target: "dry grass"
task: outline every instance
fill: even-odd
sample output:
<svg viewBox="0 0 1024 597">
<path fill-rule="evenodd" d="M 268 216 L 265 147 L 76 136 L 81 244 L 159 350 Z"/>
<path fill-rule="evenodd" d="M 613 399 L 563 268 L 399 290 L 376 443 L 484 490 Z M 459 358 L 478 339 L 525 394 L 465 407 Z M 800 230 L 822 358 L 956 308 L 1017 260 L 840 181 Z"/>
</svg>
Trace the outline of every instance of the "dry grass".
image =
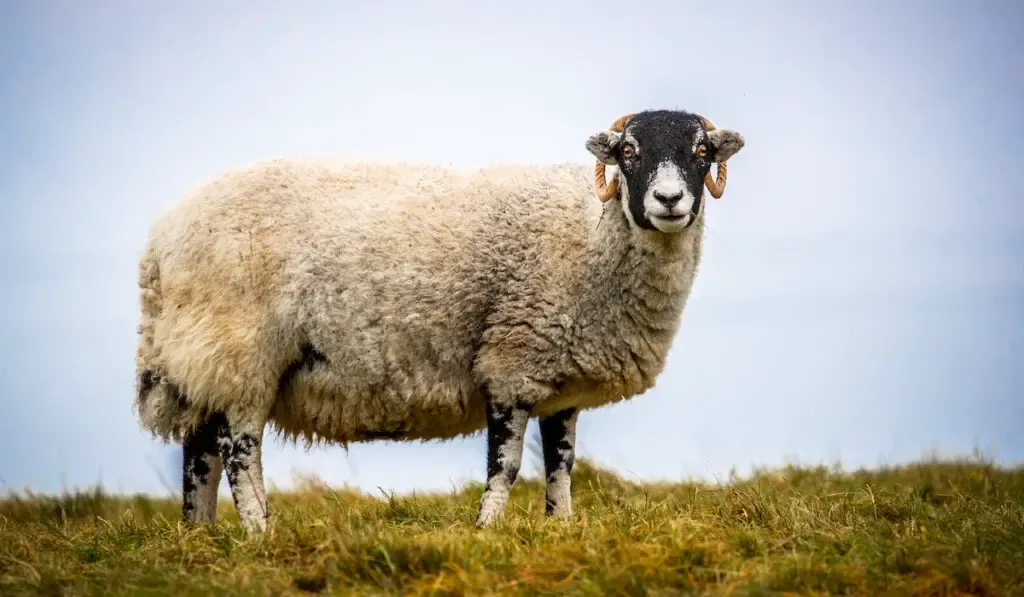
<svg viewBox="0 0 1024 597">
<path fill-rule="evenodd" d="M 1024 594 L 1024 469 L 1009 470 L 975 461 L 938 462 L 847 475 L 828 468 L 787 468 L 720 485 L 694 483 L 635 485 L 581 460 L 574 474 L 574 521 L 559 523 L 542 517 L 543 488 L 536 479 L 517 484 L 507 517 L 495 528 L 479 532 L 471 526 L 482 487 L 475 485 L 445 496 L 378 497 L 333 490 L 313 482 L 295 492 L 271 494 L 274 531 L 265 537 L 245 538 L 229 501 L 221 504 L 221 522 L 215 527 L 190 527 L 179 522 L 179 503 L 162 499 L 106 496 L 100 491 L 55 497 L 19 496 L 0 501 L 0 594 L 350 594 L 373 595 L 553 594 L 566 595 L 989 595 Z"/>
</svg>

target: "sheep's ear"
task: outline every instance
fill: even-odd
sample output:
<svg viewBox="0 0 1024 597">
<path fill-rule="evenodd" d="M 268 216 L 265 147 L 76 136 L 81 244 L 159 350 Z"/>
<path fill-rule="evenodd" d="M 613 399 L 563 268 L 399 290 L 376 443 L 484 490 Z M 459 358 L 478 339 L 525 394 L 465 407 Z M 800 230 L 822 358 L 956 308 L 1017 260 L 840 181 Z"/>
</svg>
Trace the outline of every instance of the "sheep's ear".
<svg viewBox="0 0 1024 597">
<path fill-rule="evenodd" d="M 613 165 L 617 164 L 615 156 L 621 140 L 622 134 L 611 131 L 601 131 L 589 137 L 586 142 L 586 148 L 601 162 L 608 165 Z"/>
<path fill-rule="evenodd" d="M 712 153 L 712 160 L 715 162 L 725 162 L 742 149 L 745 143 L 743 136 L 738 132 L 727 129 L 716 129 L 708 133 Z"/>
</svg>

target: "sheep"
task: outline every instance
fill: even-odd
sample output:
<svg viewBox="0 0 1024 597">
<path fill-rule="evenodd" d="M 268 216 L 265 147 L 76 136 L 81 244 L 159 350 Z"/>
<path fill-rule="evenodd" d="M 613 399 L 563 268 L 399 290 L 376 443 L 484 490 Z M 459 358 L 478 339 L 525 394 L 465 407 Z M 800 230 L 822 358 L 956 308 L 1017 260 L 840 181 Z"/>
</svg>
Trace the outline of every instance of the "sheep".
<svg viewBox="0 0 1024 597">
<path fill-rule="evenodd" d="M 217 485 L 225 471 L 240 522 L 248 532 L 265 532 L 269 517 L 261 464 L 262 435 L 268 426 L 287 439 L 342 444 L 379 440 L 441 440 L 487 432 L 486 483 L 474 525 L 487 528 L 502 516 L 520 467 L 527 420 L 539 419 L 546 482 L 545 515 L 562 520 L 571 516 L 570 486 L 578 412 L 632 398 L 653 387 L 673 341 L 700 262 L 704 220 L 703 185 L 719 197 L 725 184 L 725 162 L 745 145 L 740 133 L 716 128 L 700 115 L 680 110 L 650 110 L 626 116 L 586 139 L 585 146 L 597 160 L 593 168 L 571 163 L 540 165 L 496 164 L 472 170 L 429 164 L 307 157 L 273 159 L 230 170 L 188 192 L 153 220 L 139 264 L 141 314 L 133 407 L 143 428 L 164 441 L 183 445 L 183 520 L 215 522 Z M 606 182 L 605 165 L 618 167 Z"/>
</svg>

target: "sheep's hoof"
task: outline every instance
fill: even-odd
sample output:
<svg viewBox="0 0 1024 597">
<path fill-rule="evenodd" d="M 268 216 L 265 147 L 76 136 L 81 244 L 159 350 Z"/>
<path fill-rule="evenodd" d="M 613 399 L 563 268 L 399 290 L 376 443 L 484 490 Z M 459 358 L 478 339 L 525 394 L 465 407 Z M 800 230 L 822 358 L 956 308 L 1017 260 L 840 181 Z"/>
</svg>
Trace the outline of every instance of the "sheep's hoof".
<svg viewBox="0 0 1024 597">
<path fill-rule="evenodd" d="M 481 499 L 480 510 L 475 525 L 478 528 L 486 528 L 491 526 L 503 515 L 508 499 L 508 492 L 497 490 L 486 490 Z"/>
<path fill-rule="evenodd" d="M 268 521 L 267 517 L 258 516 L 241 521 L 241 525 L 249 535 L 260 535 L 266 533 L 268 526 Z"/>
<path fill-rule="evenodd" d="M 487 528 L 493 526 L 496 521 L 501 517 L 501 512 L 497 512 L 489 509 L 481 509 L 481 510 L 476 519 L 474 526 L 479 529 Z"/>
</svg>

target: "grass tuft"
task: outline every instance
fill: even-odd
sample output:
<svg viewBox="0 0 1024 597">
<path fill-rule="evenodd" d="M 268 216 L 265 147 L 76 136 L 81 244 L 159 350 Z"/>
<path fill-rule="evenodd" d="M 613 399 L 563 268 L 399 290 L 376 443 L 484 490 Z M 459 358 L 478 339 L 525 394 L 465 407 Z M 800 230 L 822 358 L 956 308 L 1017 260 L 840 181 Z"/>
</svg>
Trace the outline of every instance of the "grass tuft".
<svg viewBox="0 0 1024 597">
<path fill-rule="evenodd" d="M 246 537 L 228 500 L 221 501 L 218 525 L 182 524 L 178 501 L 142 496 L 112 496 L 98 489 L 56 496 L 21 494 L 0 499 L 0 595 L 75 594 L 473 595 L 486 594 L 633 595 L 1024 595 L 1024 469 L 1002 469 L 980 460 L 940 461 L 844 473 L 835 468 L 790 466 L 723 483 L 634 483 L 581 458 L 573 475 L 574 517 L 566 522 L 543 517 L 543 484 L 534 478 L 515 485 L 506 517 L 490 530 L 471 527 L 483 487 L 474 483 L 452 494 L 407 496 L 333 489 L 311 478 L 294 491 L 271 493 L 272 529 L 266 536 Z"/>
</svg>

